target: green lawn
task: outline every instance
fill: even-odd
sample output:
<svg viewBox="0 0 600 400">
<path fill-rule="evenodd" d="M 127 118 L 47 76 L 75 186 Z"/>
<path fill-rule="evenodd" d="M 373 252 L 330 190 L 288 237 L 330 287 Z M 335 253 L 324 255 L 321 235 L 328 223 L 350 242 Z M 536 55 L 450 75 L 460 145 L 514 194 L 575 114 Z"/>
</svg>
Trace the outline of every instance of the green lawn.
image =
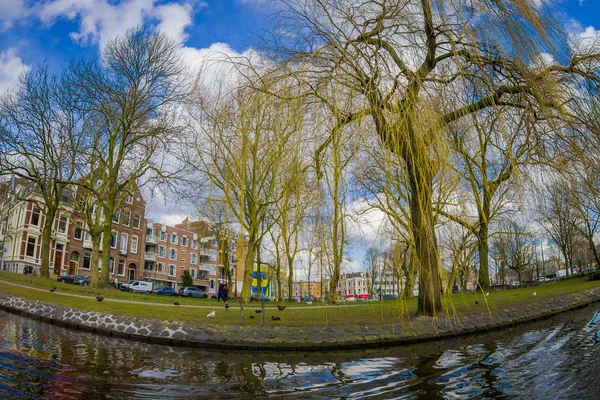
<svg viewBox="0 0 600 400">
<path fill-rule="evenodd" d="M 114 289 L 95 289 L 56 282 L 27 275 L 21 275 L 0 271 L 0 292 L 34 300 L 91 311 L 153 319 L 182 322 L 207 322 L 224 325 L 236 325 L 241 323 L 240 304 L 232 301 L 228 310 L 224 309 L 224 304 L 212 299 L 194 299 L 122 292 Z M 400 300 L 377 301 L 353 303 L 341 303 L 337 306 L 329 307 L 322 303 L 315 303 L 308 305 L 301 303 L 265 303 L 266 311 L 265 325 L 301 326 L 361 326 L 394 324 L 399 322 L 408 323 L 413 320 L 417 305 L 416 298 L 407 301 Z M 443 300 L 444 309 L 447 315 L 458 316 L 479 313 L 486 313 L 491 309 L 509 308 L 577 292 L 600 285 L 600 281 L 589 281 L 585 278 L 546 284 L 535 288 L 530 288 L 493 292 L 487 298 L 480 293 L 469 293 L 445 296 Z M 253 312 L 262 305 L 256 302 L 245 305 L 245 325 L 260 325 L 260 315 Z M 31 288 L 22 288 L 1 282 L 2 280 L 25 285 Z M 148 304 L 136 304 L 111 301 L 111 299 L 140 302 Z M 217 316 L 209 321 L 205 315 L 214 310 Z M 275 309 L 276 304 L 287 305 L 286 310 L 282 311 Z M 88 296 L 84 298 L 59 295 L 61 293 Z M 108 300 L 101 302 L 96 301 L 95 295 L 101 295 Z M 281 316 L 281 321 L 271 321 L 271 315 Z M 49 291 L 53 286 L 57 288 L 55 294 Z M 252 314 L 256 316 L 253 320 L 247 317 Z M 180 302 L 180 306 L 173 305 L 174 301 Z M 538 296 L 530 297 L 535 290 Z"/>
</svg>

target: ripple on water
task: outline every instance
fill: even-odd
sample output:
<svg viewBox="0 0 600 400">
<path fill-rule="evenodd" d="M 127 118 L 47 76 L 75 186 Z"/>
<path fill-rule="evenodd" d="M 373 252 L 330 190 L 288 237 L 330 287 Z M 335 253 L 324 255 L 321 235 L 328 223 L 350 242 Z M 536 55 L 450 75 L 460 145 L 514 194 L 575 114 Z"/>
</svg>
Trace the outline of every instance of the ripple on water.
<svg viewBox="0 0 600 400">
<path fill-rule="evenodd" d="M 451 399 L 506 398 L 573 398 L 578 400 L 595 399 L 600 391 L 600 384 L 590 377 L 600 376 L 600 344 L 597 333 L 600 329 L 600 316 L 593 309 L 569 314 L 557 319 L 491 334 L 434 343 L 365 352 L 345 352 L 316 354 L 286 353 L 258 353 L 202 351 L 131 342 L 73 331 L 0 312 L 0 399 L 37 399 L 42 398 L 77 399 L 193 399 L 197 398 L 226 399 L 284 398 L 371 399 L 408 399 L 441 397 Z"/>
</svg>

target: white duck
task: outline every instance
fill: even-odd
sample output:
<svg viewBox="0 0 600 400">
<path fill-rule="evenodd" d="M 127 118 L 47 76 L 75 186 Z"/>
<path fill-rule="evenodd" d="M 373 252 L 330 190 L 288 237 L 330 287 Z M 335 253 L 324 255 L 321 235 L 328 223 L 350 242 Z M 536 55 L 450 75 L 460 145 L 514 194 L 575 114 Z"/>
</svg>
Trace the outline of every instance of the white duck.
<svg viewBox="0 0 600 400">
<path fill-rule="evenodd" d="M 209 315 L 208 313 L 206 317 L 209 318 L 214 318 L 216 314 L 215 315 L 215 311 L 210 312 Z"/>
</svg>

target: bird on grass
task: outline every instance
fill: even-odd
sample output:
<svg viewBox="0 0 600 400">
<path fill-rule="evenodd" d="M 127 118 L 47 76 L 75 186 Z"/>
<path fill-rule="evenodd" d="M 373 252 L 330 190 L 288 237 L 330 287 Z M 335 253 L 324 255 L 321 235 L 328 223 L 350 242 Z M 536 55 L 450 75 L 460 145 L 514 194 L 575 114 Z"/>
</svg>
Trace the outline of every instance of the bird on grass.
<svg viewBox="0 0 600 400">
<path fill-rule="evenodd" d="M 255 317 L 255 316 L 251 314 L 249 317 L 250 319 L 254 319 Z"/>
<path fill-rule="evenodd" d="M 50 292 L 54 292 L 56 289 L 56 287 L 52 287 L 54 288 L 50 289 Z"/>
<path fill-rule="evenodd" d="M 538 293 L 534 292 L 531 294 L 531 297 L 535 297 L 537 294 Z"/>
<path fill-rule="evenodd" d="M 176 300 L 173 304 L 176 306 L 179 306 L 180 304 L 180 302 L 179 304 Z"/>
<path fill-rule="evenodd" d="M 262 310 L 258 309 L 254 311 L 256 312 L 255 313 L 259 314 L 262 313 Z"/>
<path fill-rule="evenodd" d="M 476 300 L 475 299 L 475 304 L 477 305 L 480 303 Z"/>
<path fill-rule="evenodd" d="M 96 300 L 99 302 L 102 302 L 104 299 L 104 297 L 102 296 L 96 296 Z"/>
<path fill-rule="evenodd" d="M 486 291 L 485 296 L 488 297 L 490 293 L 488 291 L 487 293 Z"/>
<path fill-rule="evenodd" d="M 274 321 L 277 321 L 281 319 L 281 318 L 277 316 L 273 316 L 270 318 Z"/>
<path fill-rule="evenodd" d="M 225 305 L 225 309 L 228 310 L 229 306 L 227 302 Z"/>
<path fill-rule="evenodd" d="M 209 315 L 208 313 L 206 317 L 209 318 L 214 318 L 216 314 L 215 315 L 215 311 L 210 312 Z"/>
<path fill-rule="evenodd" d="M 278 311 L 283 311 L 286 307 L 286 306 L 279 305 L 276 307 L 280 310 Z"/>
</svg>

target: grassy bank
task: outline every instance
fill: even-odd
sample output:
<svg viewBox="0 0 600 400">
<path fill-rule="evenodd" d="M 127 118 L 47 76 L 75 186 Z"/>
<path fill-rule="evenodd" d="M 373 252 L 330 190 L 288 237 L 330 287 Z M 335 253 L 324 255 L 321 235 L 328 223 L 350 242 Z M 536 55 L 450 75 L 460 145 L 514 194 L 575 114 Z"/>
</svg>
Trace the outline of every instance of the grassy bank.
<svg viewBox="0 0 600 400">
<path fill-rule="evenodd" d="M 27 275 L 21 275 L 0 271 L 0 292 L 21 297 L 84 310 L 143 318 L 183 322 L 207 322 L 224 325 L 238 325 L 241 321 L 239 303 L 230 302 L 228 311 L 224 308 L 224 304 L 212 299 L 194 299 L 122 292 L 115 289 L 96 289 L 61 283 Z M 409 323 L 413 320 L 417 305 L 415 298 L 407 301 L 376 301 L 353 303 L 344 303 L 329 307 L 322 303 L 308 305 L 301 303 L 265 303 L 266 311 L 265 324 L 287 326 L 355 326 L 388 325 L 400 323 Z M 594 287 L 600 286 L 600 281 L 588 281 L 586 277 L 572 280 L 545 284 L 537 287 L 493 292 L 487 298 L 480 293 L 467 293 L 445 296 L 443 300 L 444 309 L 447 315 L 459 317 L 479 313 L 487 313 L 491 310 L 515 307 L 582 291 Z M 260 315 L 253 311 L 261 307 L 260 303 L 245 304 L 245 325 L 260 325 Z M 214 310 L 216 314 L 215 319 L 207 319 L 206 314 Z M 283 311 L 276 310 L 275 306 L 280 304 L 288 307 Z M 101 294 L 106 300 L 100 303 L 94 298 Z M 281 317 L 280 321 L 271 321 L 273 315 Z M 28 286 L 25 288 L 12 285 L 7 282 Z M 181 306 L 174 306 L 173 301 L 179 302 Z M 55 287 L 57 291 L 53 293 L 48 290 Z M 255 315 L 255 319 L 248 319 L 249 315 Z M 537 296 L 531 296 L 535 290 Z"/>
</svg>

